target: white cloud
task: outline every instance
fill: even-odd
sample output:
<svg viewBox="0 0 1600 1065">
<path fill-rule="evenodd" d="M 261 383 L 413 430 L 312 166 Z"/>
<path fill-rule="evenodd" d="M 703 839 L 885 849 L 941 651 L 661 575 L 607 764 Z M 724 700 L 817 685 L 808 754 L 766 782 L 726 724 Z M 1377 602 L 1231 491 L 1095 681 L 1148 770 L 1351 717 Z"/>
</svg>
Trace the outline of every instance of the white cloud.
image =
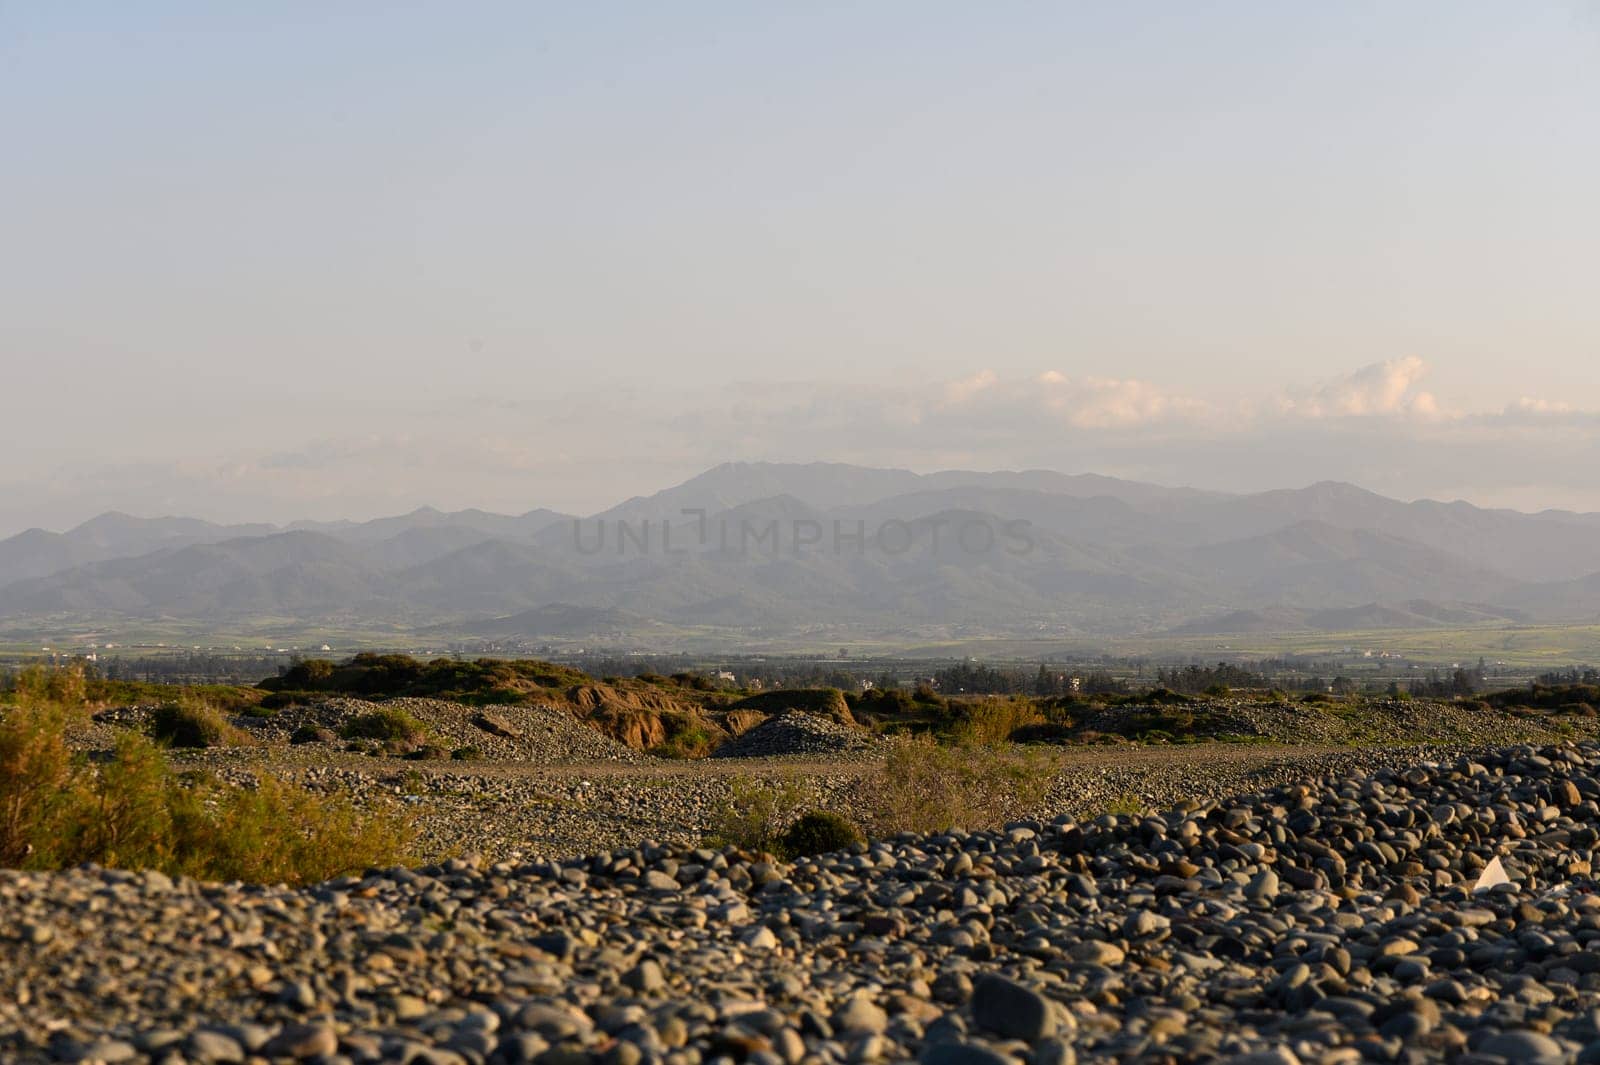
<svg viewBox="0 0 1600 1065">
<path fill-rule="evenodd" d="M 1370 364 L 1326 383 L 1306 396 L 1285 396 L 1282 406 L 1286 412 L 1309 418 L 1411 417 L 1425 420 L 1441 417 L 1443 412 L 1435 394 L 1417 389 L 1417 385 L 1428 373 L 1428 365 L 1416 355 Z"/>
<path fill-rule="evenodd" d="M 973 418 L 986 418 L 997 424 L 1014 425 L 1042 417 L 1076 428 L 1113 430 L 1200 419 L 1209 413 L 1210 405 L 1198 399 L 1168 392 L 1150 382 L 1129 378 L 1096 377 L 1073 378 L 1057 370 L 1047 370 L 1034 377 L 1002 380 L 991 370 L 942 385 L 942 413 Z"/>
<path fill-rule="evenodd" d="M 951 404 L 960 404 L 965 403 L 980 395 L 993 389 L 1000 380 L 994 371 L 986 369 L 978 372 L 969 377 L 946 383 L 943 390 L 945 401 Z"/>
<path fill-rule="evenodd" d="M 731 382 L 717 388 L 540 397 L 536 405 L 475 404 L 395 418 L 388 412 L 347 416 L 342 436 L 281 435 L 274 447 L 198 449 L 111 466 L 93 457 L 11 476 L 0 488 L 0 535 L 34 524 L 60 528 L 107 509 L 246 520 L 375 516 L 423 504 L 514 511 L 543 505 L 589 513 L 636 493 L 654 491 L 724 460 L 835 461 L 915 468 L 1054 468 L 1234 490 L 1280 487 L 1338 478 L 1401 497 L 1440 496 L 1530 506 L 1539 502 L 1600 510 L 1600 412 L 1528 395 L 1492 411 L 1453 411 L 1421 386 L 1428 367 L 1417 358 L 1371 364 L 1297 395 L 1264 386 L 1261 395 L 1214 400 L 1135 378 L 1068 374 L 1057 369 L 1010 377 L 986 368 L 948 379 L 867 382 Z"/>
</svg>

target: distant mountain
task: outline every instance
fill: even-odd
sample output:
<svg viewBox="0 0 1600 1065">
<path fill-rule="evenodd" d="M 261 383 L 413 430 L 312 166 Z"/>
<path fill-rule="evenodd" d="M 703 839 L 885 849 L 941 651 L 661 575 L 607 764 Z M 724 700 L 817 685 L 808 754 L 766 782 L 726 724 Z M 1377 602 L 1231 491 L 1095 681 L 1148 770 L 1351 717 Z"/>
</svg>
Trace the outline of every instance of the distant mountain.
<svg viewBox="0 0 1600 1065">
<path fill-rule="evenodd" d="M 1460 627 L 1485 624 L 1525 624 L 1530 620 L 1527 615 L 1512 609 L 1471 604 L 1440 604 L 1425 600 L 1412 600 L 1398 605 L 1386 605 L 1374 602 L 1352 607 L 1317 609 L 1278 607 L 1234 611 L 1181 625 L 1169 630 L 1169 635 L 1247 635 L 1264 633 L 1317 631 L 1330 632 L 1373 630 L 1390 628 L 1421 629 L 1436 627 Z"/>
<path fill-rule="evenodd" d="M 406 514 L 359 523 L 342 522 L 328 523 L 300 522 L 289 528 L 322 532 L 350 542 L 382 542 L 403 533 L 418 530 L 452 530 L 479 533 L 482 538 L 529 539 L 549 526 L 571 519 L 568 515 L 541 508 L 516 516 L 496 514 L 475 509 L 445 512 L 429 507 L 422 507 Z"/>
<path fill-rule="evenodd" d="M 198 625 L 263 618 L 367 624 L 484 636 L 657 632 L 663 624 L 725 635 L 728 640 L 783 633 L 834 631 L 923 640 L 948 635 L 1150 632 L 1216 633 L 1490 624 L 1552 619 L 1600 621 L 1600 516 L 1556 512 L 1525 514 L 1458 503 L 1399 502 L 1338 482 L 1238 496 L 1049 471 L 916 473 L 834 464 L 731 463 L 581 521 L 546 509 L 511 515 L 427 508 L 365 522 L 297 523 L 284 529 L 108 514 L 62 534 L 33 529 L 0 542 L 0 616 L 92 623 L 114 618 L 155 618 Z"/>
<path fill-rule="evenodd" d="M 33 528 L 0 541 L 0 587 L 22 580 L 42 577 L 94 562 L 136 557 L 162 549 L 268 535 L 286 531 L 314 532 L 348 542 L 378 546 L 379 563 L 386 563 L 385 554 L 411 565 L 443 553 L 427 545 L 448 545 L 452 548 L 491 538 L 527 540 L 549 527 L 571 520 L 569 516 L 541 508 L 518 516 L 498 515 L 474 509 L 448 513 L 425 507 L 405 515 L 362 522 L 297 522 L 283 528 L 266 524 L 223 525 L 190 518 L 141 518 L 109 511 L 61 534 Z M 418 534 L 397 542 L 402 534 Z"/>
<path fill-rule="evenodd" d="M 636 497 L 594 516 L 606 520 L 686 520 L 686 512 L 715 513 L 762 499 L 789 496 L 822 510 L 871 504 L 895 496 L 960 488 L 986 488 L 1003 491 L 1039 492 L 1085 498 L 1102 496 L 1137 504 L 1179 501 L 1193 503 L 1226 499 L 1226 495 L 1183 488 L 1169 488 L 1096 475 L 1069 475 L 1045 471 L 995 472 L 946 471 L 924 475 L 897 469 L 877 469 L 834 463 L 785 464 L 775 463 L 724 463 L 679 485 L 645 497 Z"/>
<path fill-rule="evenodd" d="M 567 603 L 551 603 L 510 616 L 483 620 L 462 625 L 460 630 L 475 636 L 505 638 L 580 637 L 611 634 L 632 630 L 636 631 L 647 623 L 646 619 L 615 608 L 582 607 Z"/>
<path fill-rule="evenodd" d="M 1519 582 L 1432 547 L 1371 530 L 1351 530 L 1319 520 L 1302 520 L 1274 532 L 1199 548 L 1193 557 L 1218 590 L 1233 589 L 1237 597 L 1252 601 L 1293 606 L 1348 606 L 1373 601 L 1435 597 L 1446 599 L 1494 598 L 1511 592 Z"/>
<path fill-rule="evenodd" d="M 384 577 L 368 567 L 354 548 L 321 534 L 297 531 L 161 550 L 145 556 L 89 564 L 49 577 L 15 583 L 0 591 L 0 601 L 8 613 L 75 613 L 192 619 L 248 615 L 331 616 L 384 606 L 388 591 Z"/>
<path fill-rule="evenodd" d="M 258 535 L 273 531 L 271 526 L 255 525 L 224 526 L 189 518 L 142 519 L 118 512 L 107 512 L 61 534 L 34 528 L 0 541 L 0 586 L 21 580 L 44 576 L 77 566 L 103 560 L 138 556 L 160 548 L 211 542 L 242 536 Z"/>
<path fill-rule="evenodd" d="M 1347 484 L 1326 482 L 1295 490 L 1275 490 L 1228 500 L 1183 507 L 1173 514 L 1218 541 L 1265 534 L 1297 522 L 1317 521 L 1344 529 L 1370 531 L 1425 545 L 1483 568 L 1500 572 L 1524 581 L 1555 580 L 1600 570 L 1600 516 L 1548 511 L 1537 514 L 1479 508 L 1463 502 L 1443 503 L 1433 501 L 1399 502 Z"/>
<path fill-rule="evenodd" d="M 1507 602 L 1531 613 L 1551 620 L 1600 624 L 1600 572 L 1573 580 L 1539 583 L 1524 586 L 1505 598 Z"/>
</svg>

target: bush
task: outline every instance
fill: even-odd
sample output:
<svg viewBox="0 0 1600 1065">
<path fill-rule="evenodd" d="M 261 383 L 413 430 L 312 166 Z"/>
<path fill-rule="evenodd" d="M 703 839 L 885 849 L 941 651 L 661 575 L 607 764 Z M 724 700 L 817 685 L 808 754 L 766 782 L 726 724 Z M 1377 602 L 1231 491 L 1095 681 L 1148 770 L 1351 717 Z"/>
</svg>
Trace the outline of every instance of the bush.
<svg viewBox="0 0 1600 1065">
<path fill-rule="evenodd" d="M 717 845 L 730 845 L 747 851 L 777 853 L 781 850 L 780 833 L 796 819 L 803 797 L 797 782 L 787 779 L 775 784 L 765 784 L 748 777 L 736 777 L 730 783 L 730 795 L 714 816 L 714 830 L 709 841 Z"/>
<path fill-rule="evenodd" d="M 415 742 L 423 737 L 426 731 L 421 722 L 403 710 L 388 707 L 362 713 L 345 722 L 339 733 L 341 737 L 348 740 L 365 739 L 388 741 Z"/>
<path fill-rule="evenodd" d="M 1045 719 L 1033 702 L 1025 698 L 988 698 L 961 702 L 957 720 L 952 732 L 952 738 L 956 743 L 966 746 L 998 746 L 1009 741 L 1018 730 L 1045 724 Z"/>
<path fill-rule="evenodd" d="M 63 737 L 67 718 L 62 712 L 29 709 L 11 711 L 0 725 L 0 867 L 17 868 L 49 838 L 55 819 L 55 808 L 61 801 L 73 771 L 72 759 Z"/>
<path fill-rule="evenodd" d="M 318 658 L 297 663 L 278 676 L 261 681 L 260 689 L 273 692 L 336 692 L 367 697 L 423 696 L 473 703 L 546 701 L 550 689 L 564 689 L 591 681 L 586 675 L 574 669 L 532 660 L 479 659 L 470 662 L 444 658 L 422 661 L 403 654 L 383 655 L 363 652 L 340 664 Z"/>
<path fill-rule="evenodd" d="M 296 728 L 290 736 L 290 743 L 296 745 L 320 742 L 331 742 L 337 738 L 331 730 L 310 724 L 305 724 Z"/>
<path fill-rule="evenodd" d="M 844 850 L 862 841 L 862 834 L 848 819 L 832 811 L 813 810 L 804 814 L 790 826 L 781 838 L 781 848 L 785 857 L 794 858 Z"/>
<path fill-rule="evenodd" d="M 6 688 L 20 706 L 46 706 L 75 707 L 83 703 L 87 692 L 87 680 L 81 667 L 53 667 L 41 665 L 32 665 L 23 668 L 10 678 Z"/>
<path fill-rule="evenodd" d="M 453 749 L 450 754 L 451 759 L 457 761 L 476 761 L 482 758 L 482 752 L 478 747 L 469 745 Z"/>
<path fill-rule="evenodd" d="M 207 880 L 237 880 L 261 883 L 315 883 L 344 874 L 405 863 L 415 834 L 411 823 L 392 811 L 367 811 L 356 806 L 348 797 L 317 795 L 264 774 L 255 789 L 223 788 L 209 783 L 186 791 L 187 802 L 177 805 L 176 859 L 168 870 Z"/>
<path fill-rule="evenodd" d="M 394 813 L 363 811 L 346 797 L 318 795 L 261 774 L 254 789 L 230 786 L 205 775 L 180 775 L 172 770 L 158 746 L 137 732 L 122 735 L 110 760 L 98 765 L 71 758 L 63 737 L 64 713 L 32 707 L 11 713 L 0 726 L 0 866 L 47 869 L 92 862 L 117 868 L 148 868 L 210 880 L 305 883 L 404 861 L 413 834 L 411 826 Z"/>
<path fill-rule="evenodd" d="M 708 757 L 717 744 L 720 734 L 714 735 L 705 720 L 698 715 L 663 711 L 658 718 L 666 734 L 664 740 L 650 748 L 650 753 L 658 757 L 678 759 L 698 759 Z"/>
<path fill-rule="evenodd" d="M 970 829 L 993 828 L 1039 804 L 1048 790 L 1052 775 L 1048 761 L 1037 754 L 980 748 L 956 749 L 940 746 L 927 736 L 896 736 L 890 740 L 884 764 L 872 784 L 867 826 L 876 837 L 907 831 L 921 833 L 943 831 L 955 827 Z"/>
<path fill-rule="evenodd" d="M 156 708 L 150 718 L 149 731 L 152 738 L 167 746 L 185 748 L 203 748 L 240 743 L 245 737 L 242 732 L 234 727 L 213 708 L 204 703 L 168 703 Z"/>
</svg>

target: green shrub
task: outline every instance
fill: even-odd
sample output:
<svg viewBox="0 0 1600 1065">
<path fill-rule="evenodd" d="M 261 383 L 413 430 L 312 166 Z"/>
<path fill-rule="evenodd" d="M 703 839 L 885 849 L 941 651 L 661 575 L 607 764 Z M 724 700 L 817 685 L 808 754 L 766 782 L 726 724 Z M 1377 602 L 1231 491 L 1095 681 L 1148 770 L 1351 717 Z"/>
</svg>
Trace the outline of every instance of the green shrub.
<svg viewBox="0 0 1600 1065">
<path fill-rule="evenodd" d="M 882 767 L 871 783 L 866 825 L 875 837 L 907 831 L 921 833 L 942 831 L 955 827 L 974 829 L 994 827 L 1037 806 L 1047 792 L 1053 775 L 1048 760 L 1036 753 L 978 748 L 956 749 L 938 745 L 928 736 L 893 736 Z"/>
<path fill-rule="evenodd" d="M 149 732 L 152 738 L 167 746 L 185 748 L 207 748 L 216 746 L 238 744 L 245 739 L 244 734 L 232 725 L 217 711 L 206 703 L 198 702 L 164 703 L 152 712 L 149 723 Z"/>
<path fill-rule="evenodd" d="M 780 849 L 781 832 L 796 818 L 803 800 L 801 789 L 794 780 L 784 779 L 775 784 L 763 783 L 748 777 L 737 777 L 730 781 L 730 795 L 715 813 L 713 820 L 714 829 L 708 841 L 716 845 L 730 845 L 747 851 L 777 853 Z"/>
<path fill-rule="evenodd" d="M 136 732 L 122 735 L 110 760 L 98 765 L 72 758 L 63 738 L 64 714 L 33 707 L 12 712 L 0 726 L 0 866 L 47 869 L 89 862 L 126 869 L 148 868 L 210 880 L 305 883 L 404 861 L 413 835 L 412 826 L 394 812 L 361 810 L 347 797 L 315 794 L 262 774 L 254 788 L 230 786 L 205 775 L 180 775 L 172 770 L 158 745 Z"/>
<path fill-rule="evenodd" d="M 414 826 L 394 811 L 364 811 L 343 795 L 323 796 L 287 784 L 265 774 L 254 789 L 218 787 L 212 783 L 185 790 L 186 801 L 176 805 L 175 871 L 201 879 L 294 884 L 315 883 L 340 875 L 407 862 Z"/>
<path fill-rule="evenodd" d="M 1144 813 L 1148 808 L 1147 804 L 1138 796 L 1132 793 L 1123 793 L 1108 804 L 1100 813 L 1121 816 L 1135 816 Z"/>
<path fill-rule="evenodd" d="M 539 661 L 480 659 L 471 662 L 445 658 L 422 661 L 407 655 L 361 653 L 342 663 L 316 659 L 299 662 L 279 676 L 263 680 L 258 687 L 271 692 L 337 692 L 367 697 L 425 696 L 447 698 L 462 702 L 480 703 L 544 701 L 550 689 L 562 689 L 590 682 L 590 678 L 576 670 Z"/>
<path fill-rule="evenodd" d="M 450 754 L 451 759 L 457 761 L 476 761 L 482 758 L 482 751 L 476 746 L 468 745 L 453 749 Z"/>
<path fill-rule="evenodd" d="M 85 701 L 88 683 L 83 670 L 78 666 L 62 667 L 31 665 L 18 670 L 10 679 L 6 686 L 13 702 L 20 706 L 77 708 Z"/>
<path fill-rule="evenodd" d="M 660 757 L 678 759 L 696 759 L 708 757 L 717 744 L 717 737 L 706 726 L 706 722 L 699 715 L 673 712 L 664 712 L 659 715 L 659 719 L 666 733 L 665 739 L 651 748 L 649 753 Z"/>
<path fill-rule="evenodd" d="M 54 831 L 55 810 L 62 801 L 73 772 L 72 758 L 63 737 L 68 718 L 60 710 L 29 707 L 10 711 L 0 725 L 0 867 L 19 867 Z"/>
<path fill-rule="evenodd" d="M 348 740 L 365 739 L 385 741 L 415 742 L 423 737 L 426 731 L 421 722 L 405 711 L 395 708 L 385 707 L 359 714 L 344 723 L 340 730 L 340 736 Z"/>
<path fill-rule="evenodd" d="M 964 746 L 998 746 L 1011 740 L 1013 734 L 1020 730 L 1044 724 L 1046 720 L 1035 704 L 1027 698 L 997 698 L 964 700 L 959 704 L 958 717 L 950 735 L 954 742 Z"/>
<path fill-rule="evenodd" d="M 840 814 L 823 810 L 812 810 L 802 815 L 781 836 L 781 848 L 785 857 L 794 858 L 844 850 L 863 840 L 862 834 L 852 823 Z"/>
</svg>

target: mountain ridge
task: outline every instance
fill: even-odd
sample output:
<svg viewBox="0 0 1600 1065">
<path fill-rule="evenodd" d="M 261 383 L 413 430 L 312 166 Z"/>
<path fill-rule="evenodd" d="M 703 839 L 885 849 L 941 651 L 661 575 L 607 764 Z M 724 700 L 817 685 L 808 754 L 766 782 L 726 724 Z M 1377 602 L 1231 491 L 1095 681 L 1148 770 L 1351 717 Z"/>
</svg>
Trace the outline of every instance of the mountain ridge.
<svg viewBox="0 0 1600 1065">
<path fill-rule="evenodd" d="M 147 519 L 112 511 L 59 534 L 32 528 L 0 542 L 0 617 L 171 617 L 196 623 L 271 614 L 500 631 L 494 620 L 526 616 L 529 628 L 558 629 L 603 621 L 785 631 L 822 625 L 864 632 L 950 631 L 973 626 L 1001 631 L 1126 632 L 1207 628 L 1231 616 L 1244 626 L 1297 622 L 1317 628 L 1340 617 L 1380 625 L 1545 617 L 1584 620 L 1600 616 L 1600 516 L 1558 511 L 1526 513 L 1427 500 L 1404 503 L 1340 481 L 1237 495 L 1046 470 L 918 473 L 831 463 L 724 463 L 654 494 L 635 497 L 583 520 L 540 507 L 515 515 L 427 507 L 371 521 L 228 526 L 179 516 Z M 714 531 L 755 531 L 734 543 Z"/>
</svg>

